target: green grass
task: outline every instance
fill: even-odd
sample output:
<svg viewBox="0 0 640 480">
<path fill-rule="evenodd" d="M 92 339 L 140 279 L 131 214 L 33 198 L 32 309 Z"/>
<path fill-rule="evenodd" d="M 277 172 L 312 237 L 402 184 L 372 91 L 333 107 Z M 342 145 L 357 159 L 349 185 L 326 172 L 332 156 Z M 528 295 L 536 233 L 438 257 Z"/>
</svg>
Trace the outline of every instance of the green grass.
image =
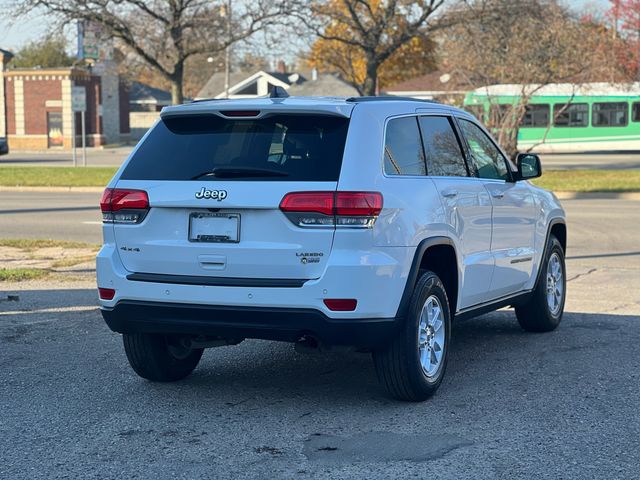
<svg viewBox="0 0 640 480">
<path fill-rule="evenodd" d="M 46 187 L 50 186 L 63 187 L 82 187 L 105 186 L 113 176 L 118 167 L 8 167 L 0 167 L 0 185 L 5 186 L 33 186 Z"/>
<path fill-rule="evenodd" d="M 98 249 L 100 245 L 81 242 L 47 239 L 12 239 L 0 238 L 0 247 L 12 247 L 32 251 L 41 248 L 59 247 L 68 248 L 87 248 Z"/>
<path fill-rule="evenodd" d="M 546 189 L 554 191 L 581 192 L 640 192 L 640 170 L 557 170 L 543 171 L 543 175 L 538 179 L 532 180 L 535 184 Z"/>
<path fill-rule="evenodd" d="M 15 269 L 0 269 L 0 282 L 17 282 L 31 280 L 41 278 L 47 276 L 50 272 L 46 270 L 41 269 L 27 268 L 17 268 Z"/>
</svg>

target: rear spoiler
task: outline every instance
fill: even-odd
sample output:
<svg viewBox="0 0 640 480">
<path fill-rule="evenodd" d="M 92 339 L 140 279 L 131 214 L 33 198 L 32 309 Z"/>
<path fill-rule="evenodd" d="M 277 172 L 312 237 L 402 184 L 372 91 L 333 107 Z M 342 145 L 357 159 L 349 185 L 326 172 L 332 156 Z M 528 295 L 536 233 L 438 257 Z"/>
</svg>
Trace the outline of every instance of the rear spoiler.
<svg viewBox="0 0 640 480">
<path fill-rule="evenodd" d="M 261 99 L 253 101 L 220 99 L 222 100 L 198 101 L 188 104 L 164 107 L 161 112 L 161 118 L 174 117 L 184 115 L 196 115 L 211 114 L 226 118 L 258 119 L 275 114 L 306 115 L 325 115 L 349 118 L 355 105 L 344 101 L 337 101 L 337 99 L 327 99 L 326 103 L 320 99 L 313 101 L 306 99 L 289 98 L 285 99 L 276 98 L 272 99 Z M 242 112 L 248 113 L 244 116 Z"/>
</svg>

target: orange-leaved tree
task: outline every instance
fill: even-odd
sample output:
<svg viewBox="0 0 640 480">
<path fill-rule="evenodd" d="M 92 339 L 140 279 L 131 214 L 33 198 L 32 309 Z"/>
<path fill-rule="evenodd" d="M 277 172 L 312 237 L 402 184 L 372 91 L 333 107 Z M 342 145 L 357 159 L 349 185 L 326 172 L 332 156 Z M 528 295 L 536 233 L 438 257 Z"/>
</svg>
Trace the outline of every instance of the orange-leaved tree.
<svg viewBox="0 0 640 480">
<path fill-rule="evenodd" d="M 430 35 L 437 26 L 433 20 L 434 14 L 445 0 L 316 0 L 302 10 L 298 17 L 303 23 L 312 29 L 318 38 L 311 50 L 308 60 L 311 66 L 321 69 L 337 71 L 363 95 L 375 95 L 380 88 L 433 70 L 435 60 L 434 54 L 435 44 Z"/>
</svg>

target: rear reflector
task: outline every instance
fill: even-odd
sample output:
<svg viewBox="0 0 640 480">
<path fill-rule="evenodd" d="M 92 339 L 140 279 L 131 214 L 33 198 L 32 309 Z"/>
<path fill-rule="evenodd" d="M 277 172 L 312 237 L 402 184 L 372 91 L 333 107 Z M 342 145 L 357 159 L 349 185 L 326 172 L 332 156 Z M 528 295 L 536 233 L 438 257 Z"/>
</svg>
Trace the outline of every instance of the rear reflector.
<svg viewBox="0 0 640 480">
<path fill-rule="evenodd" d="M 355 311 L 357 304 L 357 299 L 324 299 L 324 303 L 330 311 Z"/>
<path fill-rule="evenodd" d="M 383 204 L 383 196 L 377 192 L 324 192 L 295 192 L 287 194 L 281 202 L 280 208 L 294 224 L 304 227 L 319 226 L 336 226 L 362 228 L 371 228 L 381 211 Z"/>
<path fill-rule="evenodd" d="M 141 190 L 119 189 L 114 189 L 106 188 L 101 199 L 100 205 L 103 216 L 103 222 L 108 223 L 122 223 L 126 224 L 139 223 L 144 219 L 149 208 L 149 201 L 147 193 Z"/>
<path fill-rule="evenodd" d="M 114 289 L 102 288 L 98 288 L 99 292 L 99 298 L 103 300 L 111 300 L 113 299 L 115 295 L 115 291 Z"/>
</svg>

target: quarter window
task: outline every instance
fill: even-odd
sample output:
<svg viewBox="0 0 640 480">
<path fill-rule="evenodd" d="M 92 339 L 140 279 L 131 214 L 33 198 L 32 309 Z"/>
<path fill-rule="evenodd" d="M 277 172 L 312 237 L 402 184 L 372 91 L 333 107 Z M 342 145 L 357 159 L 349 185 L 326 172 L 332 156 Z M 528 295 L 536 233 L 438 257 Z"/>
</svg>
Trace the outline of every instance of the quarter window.
<svg viewBox="0 0 640 480">
<path fill-rule="evenodd" d="M 426 159 L 428 175 L 435 176 L 468 176 L 468 172 L 459 142 L 452 125 L 451 119 L 447 117 L 429 116 L 424 116 L 419 118 L 419 123 L 421 131 Z"/>
<path fill-rule="evenodd" d="M 628 125 L 628 102 L 608 102 L 606 103 L 594 103 L 592 109 L 592 126 L 607 126 L 620 127 Z"/>
<path fill-rule="evenodd" d="M 549 127 L 550 105 L 548 104 L 533 104 L 525 106 L 525 114 L 521 122 L 521 127 L 544 128 Z"/>
<path fill-rule="evenodd" d="M 460 125 L 471 150 L 472 156 L 479 178 L 508 180 L 509 176 L 505 157 L 501 153 L 486 133 L 476 125 L 469 121 L 461 119 Z"/>
<path fill-rule="evenodd" d="M 588 114 L 589 108 L 587 103 L 576 103 L 574 104 L 554 104 L 554 125 L 557 127 L 584 127 L 588 126 Z"/>
<path fill-rule="evenodd" d="M 389 175 L 426 175 L 426 169 L 424 155 L 422 146 L 416 117 L 415 116 L 392 119 L 388 122 L 386 132 L 384 152 L 384 171 Z"/>
</svg>

